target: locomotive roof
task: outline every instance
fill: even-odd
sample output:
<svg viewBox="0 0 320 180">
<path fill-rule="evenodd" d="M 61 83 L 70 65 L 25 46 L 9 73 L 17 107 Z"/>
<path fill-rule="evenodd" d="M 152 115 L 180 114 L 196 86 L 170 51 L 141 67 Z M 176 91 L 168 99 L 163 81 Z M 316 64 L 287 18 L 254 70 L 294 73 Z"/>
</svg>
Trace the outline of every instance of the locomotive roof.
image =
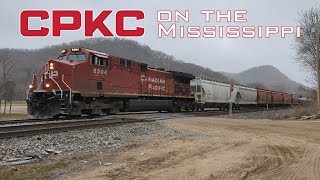
<svg viewBox="0 0 320 180">
<path fill-rule="evenodd" d="M 193 75 L 186 73 L 174 71 L 165 71 L 165 69 L 163 68 L 155 68 L 149 67 L 147 68 L 154 71 L 160 71 L 164 73 L 170 73 L 177 77 L 181 77 L 193 79 L 194 77 Z M 120 58 L 122 57 L 119 57 L 107 54 L 103 52 L 97 51 L 91 49 L 85 48 L 80 48 L 83 50 L 93 53 L 97 55 L 108 57 L 110 57 L 108 56 Z M 137 63 L 146 65 L 148 66 L 148 64 L 135 60 L 131 60 L 129 61 L 133 61 Z M 128 59 L 126 59 L 126 60 L 130 60 Z M 122 58 L 123 59 L 124 59 L 126 58 Z"/>
<path fill-rule="evenodd" d="M 81 48 L 87 51 L 92 53 L 101 55 L 105 56 L 109 56 L 109 55 L 103 52 L 92 50 L 93 49 Z"/>
</svg>

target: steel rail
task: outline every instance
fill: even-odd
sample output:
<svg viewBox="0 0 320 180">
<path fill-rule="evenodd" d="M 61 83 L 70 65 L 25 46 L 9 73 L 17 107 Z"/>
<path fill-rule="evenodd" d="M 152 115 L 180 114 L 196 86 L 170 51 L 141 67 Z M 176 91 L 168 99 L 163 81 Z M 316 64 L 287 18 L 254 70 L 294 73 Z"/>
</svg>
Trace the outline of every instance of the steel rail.
<svg viewBox="0 0 320 180">
<path fill-rule="evenodd" d="M 118 124 L 131 123 L 142 122 L 145 120 L 139 119 L 122 119 L 118 118 L 120 119 L 110 119 L 88 120 L 79 120 L 61 121 L 51 122 L 36 124 L 26 124 L 7 126 L 0 126 L 0 138 L 5 138 L 16 137 L 27 136 L 46 133 L 58 132 L 70 130 L 80 129 L 84 129 L 109 125 L 114 125 Z"/>
</svg>

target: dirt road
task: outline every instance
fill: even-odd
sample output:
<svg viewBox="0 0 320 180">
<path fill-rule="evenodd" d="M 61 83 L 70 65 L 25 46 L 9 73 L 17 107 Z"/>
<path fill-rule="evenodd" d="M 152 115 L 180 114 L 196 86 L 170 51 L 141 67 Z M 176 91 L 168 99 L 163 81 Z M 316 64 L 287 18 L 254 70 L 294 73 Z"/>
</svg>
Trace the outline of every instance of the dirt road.
<svg viewBox="0 0 320 180">
<path fill-rule="evenodd" d="M 113 164 L 109 166 L 97 165 L 92 164 L 82 168 L 81 172 L 77 171 L 71 174 L 60 176 L 61 179 L 138 179 L 289 179 L 320 179 L 320 121 L 280 121 L 258 120 L 235 120 L 211 118 L 204 118 L 190 118 L 170 120 L 165 123 L 167 127 L 179 131 L 198 132 L 196 136 L 154 137 L 138 137 L 132 140 L 134 145 L 104 156 L 103 163 L 108 162 Z"/>
</svg>

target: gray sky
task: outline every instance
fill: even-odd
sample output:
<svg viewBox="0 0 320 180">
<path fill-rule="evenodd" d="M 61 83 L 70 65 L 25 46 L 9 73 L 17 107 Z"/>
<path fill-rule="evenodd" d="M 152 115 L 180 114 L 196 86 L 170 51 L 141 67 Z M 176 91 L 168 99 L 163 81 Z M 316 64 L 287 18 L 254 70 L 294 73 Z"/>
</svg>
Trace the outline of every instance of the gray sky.
<svg viewBox="0 0 320 180">
<path fill-rule="evenodd" d="M 52 9 L 76 9 L 82 12 L 87 9 L 94 9 L 95 16 L 103 10 L 106 9 L 118 10 L 123 9 L 142 9 L 145 13 L 145 20 L 137 24 L 145 27 L 145 36 L 133 39 L 141 43 L 149 45 L 152 49 L 159 50 L 174 56 L 184 61 L 193 63 L 213 69 L 215 71 L 238 72 L 245 70 L 251 67 L 268 64 L 272 65 L 278 68 L 290 78 L 299 82 L 306 84 L 304 80 L 308 74 L 302 71 L 294 61 L 294 53 L 291 49 L 293 37 L 284 39 L 279 38 L 263 39 L 189 39 L 169 38 L 157 39 L 157 19 L 156 15 L 158 10 L 178 10 L 180 11 L 189 10 L 191 22 L 187 25 L 203 25 L 203 16 L 200 15 L 200 10 L 247 10 L 248 25 L 273 25 L 277 26 L 288 25 L 296 25 L 297 16 L 300 11 L 318 5 L 316 0 L 253 0 L 205 1 L 180 1 L 162 0 L 157 1 L 143 0 L 135 1 L 131 0 L 113 1 L 106 0 L 102 1 L 74 0 L 55 0 L 51 1 L 35 0 L 22 1 L 20 0 L 3 0 L 0 7 L 0 21 L 1 27 L 0 32 L 0 48 L 39 48 L 50 45 L 82 39 L 84 39 L 84 33 L 83 29 L 72 32 L 62 32 L 62 36 L 58 38 L 54 38 L 50 36 L 42 38 L 28 38 L 20 36 L 19 27 L 19 21 L 20 12 L 25 9 L 43 9 L 51 12 Z M 114 14 L 112 14 L 110 19 L 105 22 L 114 33 Z M 33 20 L 29 26 L 36 28 L 40 25 L 39 21 Z M 42 24 L 50 27 L 51 20 L 48 20 Z M 94 37 L 101 37 L 100 33 L 96 32 Z M 209 25 L 220 25 L 214 22 Z"/>
</svg>

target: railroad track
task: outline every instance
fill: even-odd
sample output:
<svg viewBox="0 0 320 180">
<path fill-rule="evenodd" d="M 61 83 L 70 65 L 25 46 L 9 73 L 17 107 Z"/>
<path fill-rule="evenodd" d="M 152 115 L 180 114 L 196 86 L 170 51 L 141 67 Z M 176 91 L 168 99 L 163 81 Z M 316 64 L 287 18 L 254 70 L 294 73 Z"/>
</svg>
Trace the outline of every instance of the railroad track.
<svg viewBox="0 0 320 180">
<path fill-rule="evenodd" d="M 36 119 L 30 118 L 32 119 L 18 119 L 4 120 L 0 120 L 0 126 L 5 125 L 13 124 L 26 123 L 32 123 L 45 122 L 52 121 L 50 122 L 56 121 L 71 120 L 76 118 L 73 117 L 59 117 L 61 118 L 56 118 Z M 136 112 L 124 113 L 120 113 L 116 115 L 110 115 L 92 116 L 85 116 L 77 117 L 76 119 L 90 119 L 105 118 L 123 116 L 127 115 L 131 115 L 135 114 L 136 115 L 151 114 L 156 112 Z"/>
<path fill-rule="evenodd" d="M 4 126 L 0 126 L 0 138 L 6 138 L 15 137 L 28 136 L 38 134 L 56 132 L 71 130 L 89 128 L 104 126 L 128 123 L 133 123 L 142 122 L 145 120 L 137 119 L 123 119 L 119 118 L 117 119 L 95 119 L 77 120 L 55 121 L 50 121 L 41 123 L 29 124 L 21 124 Z M 148 120 L 151 121 L 153 120 Z"/>
<path fill-rule="evenodd" d="M 221 113 L 218 115 L 226 114 L 230 111 L 226 110 L 222 110 L 214 109 L 211 109 L 203 111 L 184 112 L 170 113 L 164 112 L 160 113 L 155 111 L 143 112 L 128 112 L 120 113 L 116 115 L 110 115 L 92 116 L 94 117 L 86 116 L 79 117 L 76 119 L 92 119 L 107 118 L 105 117 L 112 118 L 119 118 L 119 116 L 131 116 L 129 115 L 143 116 L 152 114 L 156 115 L 165 116 L 167 115 L 167 117 L 172 116 L 181 116 L 181 114 L 186 116 L 193 115 L 209 115 L 212 113 Z M 73 118 L 62 117 L 54 119 L 53 118 L 41 119 L 20 119 L 4 120 L 0 120 L 0 126 L 5 125 L 13 124 L 26 123 L 35 123 L 40 122 L 57 121 L 70 120 Z M 240 110 L 233 110 L 234 113 L 241 113 L 252 112 L 261 111 L 264 109 L 242 109 Z M 277 108 L 279 109 L 275 109 L 275 110 L 284 109 L 282 108 Z"/>
<path fill-rule="evenodd" d="M 147 122 L 177 118 L 193 117 L 200 116 L 210 116 L 225 115 L 229 113 L 228 111 L 212 110 L 208 110 L 203 112 L 198 111 L 192 112 L 170 113 L 124 113 L 119 115 L 105 116 L 94 118 L 82 117 L 85 119 L 72 119 L 74 120 L 60 119 L 55 120 L 45 119 L 13 120 L 2 121 L 0 128 L 0 138 L 5 138 L 27 136 L 38 134 L 47 133 L 58 132 L 70 130 L 91 128 L 112 125 L 123 124 L 128 123 Z M 233 113 L 241 113 L 261 111 L 256 109 L 247 109 L 243 110 L 234 110 Z"/>
</svg>

